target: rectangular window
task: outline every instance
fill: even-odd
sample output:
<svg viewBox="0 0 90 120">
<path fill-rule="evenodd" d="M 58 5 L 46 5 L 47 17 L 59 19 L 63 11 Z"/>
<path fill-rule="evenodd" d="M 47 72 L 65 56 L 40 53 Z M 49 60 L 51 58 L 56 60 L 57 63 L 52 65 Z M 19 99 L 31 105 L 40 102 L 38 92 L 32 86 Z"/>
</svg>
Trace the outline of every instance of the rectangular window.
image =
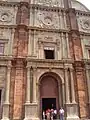
<svg viewBox="0 0 90 120">
<path fill-rule="evenodd" d="M 54 59 L 54 50 L 44 50 L 45 55 L 45 59 Z"/>
<path fill-rule="evenodd" d="M 4 53 L 4 43 L 0 43 L 0 55 L 3 55 Z"/>
</svg>

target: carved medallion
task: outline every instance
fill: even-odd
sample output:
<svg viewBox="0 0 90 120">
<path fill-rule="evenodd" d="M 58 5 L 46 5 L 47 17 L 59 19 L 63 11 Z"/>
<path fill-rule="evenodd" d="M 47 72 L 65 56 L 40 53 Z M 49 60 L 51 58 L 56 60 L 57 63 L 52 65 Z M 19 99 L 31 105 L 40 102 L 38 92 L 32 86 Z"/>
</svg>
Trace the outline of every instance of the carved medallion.
<svg viewBox="0 0 90 120">
<path fill-rule="evenodd" d="M 54 20 L 53 15 L 52 13 L 44 12 L 40 12 L 42 13 L 38 13 L 38 18 L 40 25 L 40 27 L 49 28 L 53 28 L 54 27 L 53 18 Z"/>
<path fill-rule="evenodd" d="M 4 11 L 0 11 L 0 21 L 3 22 L 11 22 L 12 20 L 13 15 L 8 11 L 4 10 L 6 11 L 2 10 Z"/>
<path fill-rule="evenodd" d="M 81 28 L 84 30 L 90 30 L 90 20 L 88 19 L 81 19 L 80 22 Z"/>
</svg>

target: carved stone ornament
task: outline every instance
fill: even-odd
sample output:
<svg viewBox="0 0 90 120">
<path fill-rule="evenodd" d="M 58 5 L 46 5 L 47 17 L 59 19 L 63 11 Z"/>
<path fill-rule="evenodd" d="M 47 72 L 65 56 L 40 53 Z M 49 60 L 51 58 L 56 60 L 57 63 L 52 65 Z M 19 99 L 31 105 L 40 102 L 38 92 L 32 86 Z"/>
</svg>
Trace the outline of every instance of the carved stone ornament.
<svg viewBox="0 0 90 120">
<path fill-rule="evenodd" d="M 81 28 L 84 30 L 90 30 L 90 19 L 81 19 L 80 22 Z"/>
<path fill-rule="evenodd" d="M 38 18 L 40 25 L 40 27 L 49 28 L 54 28 L 54 24 L 53 21 L 54 17 L 53 19 L 53 14 L 52 13 L 44 12 L 43 13 L 41 12 L 39 13 L 38 14 Z"/>
<path fill-rule="evenodd" d="M 59 0 L 36 0 L 36 4 L 39 4 L 47 6 L 60 6 L 61 5 L 61 1 Z"/>
<path fill-rule="evenodd" d="M 0 21 L 3 22 L 11 22 L 12 20 L 13 15 L 9 12 L 11 11 L 5 11 L 7 10 L 3 11 L 5 10 L 1 11 L 0 12 Z"/>
</svg>

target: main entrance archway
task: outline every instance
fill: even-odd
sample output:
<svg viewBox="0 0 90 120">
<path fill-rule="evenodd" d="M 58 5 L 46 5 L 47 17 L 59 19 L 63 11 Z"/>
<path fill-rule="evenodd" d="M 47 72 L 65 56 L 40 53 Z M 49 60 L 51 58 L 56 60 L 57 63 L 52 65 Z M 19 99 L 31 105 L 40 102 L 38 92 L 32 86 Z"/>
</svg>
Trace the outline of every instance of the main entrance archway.
<svg viewBox="0 0 90 120">
<path fill-rule="evenodd" d="M 47 109 L 51 109 L 51 108 L 55 109 L 59 109 L 60 105 L 62 105 L 62 86 L 60 78 L 55 74 L 53 73 L 46 73 L 41 77 L 40 82 L 40 108 L 41 112 L 40 110 L 41 114 L 43 110 L 46 111 Z"/>
</svg>

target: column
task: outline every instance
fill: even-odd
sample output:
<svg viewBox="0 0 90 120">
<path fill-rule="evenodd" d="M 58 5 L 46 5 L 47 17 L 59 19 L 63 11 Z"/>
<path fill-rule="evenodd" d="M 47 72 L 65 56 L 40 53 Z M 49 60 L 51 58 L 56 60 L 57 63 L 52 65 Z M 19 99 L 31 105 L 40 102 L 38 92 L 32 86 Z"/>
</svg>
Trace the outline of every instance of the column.
<svg viewBox="0 0 90 120">
<path fill-rule="evenodd" d="M 11 36 L 9 40 L 8 49 L 8 55 L 12 56 L 13 45 L 14 35 L 15 29 L 10 29 L 11 31 Z"/>
<path fill-rule="evenodd" d="M 66 37 L 67 49 L 67 57 L 70 58 L 70 54 L 69 43 L 68 33 L 66 33 Z"/>
<path fill-rule="evenodd" d="M 30 31 L 30 38 L 29 38 L 31 50 L 30 55 L 33 56 L 34 54 L 34 32 L 32 31 Z"/>
<path fill-rule="evenodd" d="M 67 26 L 66 19 L 66 15 L 65 10 L 63 14 L 64 16 L 64 27 L 66 30 Z"/>
<path fill-rule="evenodd" d="M 66 103 L 70 103 L 70 97 L 69 88 L 68 75 L 67 69 L 65 67 L 65 81 L 66 87 L 65 85 L 66 89 Z"/>
<path fill-rule="evenodd" d="M 65 54 L 65 41 L 64 43 L 65 39 L 64 41 L 64 35 L 65 34 L 61 33 L 62 45 L 62 58 L 64 59 L 66 57 Z"/>
<path fill-rule="evenodd" d="M 74 84 L 73 73 L 73 69 L 70 69 L 70 73 L 71 81 L 71 89 L 72 99 L 72 103 L 76 103 L 75 98 L 75 89 Z"/>
<path fill-rule="evenodd" d="M 36 69 L 34 67 L 34 71 L 33 82 L 33 101 L 31 102 L 36 103 L 37 99 L 36 101 Z"/>
<path fill-rule="evenodd" d="M 88 92 L 88 96 L 89 100 L 88 107 L 89 117 L 90 115 L 90 78 L 89 73 L 90 75 L 90 68 L 89 70 L 88 66 L 86 66 L 86 74 L 87 80 Z"/>
<path fill-rule="evenodd" d="M 58 85 L 59 91 L 59 107 L 63 106 L 62 105 L 61 94 L 61 92 L 60 87 L 62 86 Z"/>
<path fill-rule="evenodd" d="M 7 71 L 7 75 L 6 79 L 7 77 L 6 83 L 5 96 L 5 100 L 3 105 L 3 109 L 2 120 L 9 120 L 9 111 L 10 99 L 9 101 L 10 93 L 10 81 L 11 67 L 11 61 L 8 62 Z"/>
<path fill-rule="evenodd" d="M 88 90 L 89 102 L 90 104 L 90 78 L 89 76 L 90 72 L 89 74 L 90 68 L 89 70 L 87 66 L 86 69 L 86 74 L 87 80 Z"/>
<path fill-rule="evenodd" d="M 31 47 L 32 45 L 30 41 L 31 41 L 31 31 L 29 29 L 29 34 L 28 47 L 28 58 L 31 54 L 31 49 L 32 51 Z"/>
<path fill-rule="evenodd" d="M 63 107 L 65 103 L 65 83 L 62 83 L 62 91 L 63 97 L 62 95 L 63 99 Z"/>
<path fill-rule="evenodd" d="M 63 29 L 63 20 L 62 11 L 60 11 L 59 15 L 60 13 L 60 29 Z"/>
<path fill-rule="evenodd" d="M 34 44 L 34 56 L 36 56 L 36 52 L 37 46 L 36 48 L 37 41 L 36 43 L 37 38 L 36 34 L 37 36 L 37 31 L 35 29 L 34 34 L 34 40 L 33 38 Z"/>
<path fill-rule="evenodd" d="M 30 103 L 30 91 L 31 93 L 30 88 L 30 69 L 31 68 L 27 67 L 27 81 L 26 94 L 26 103 Z"/>
<path fill-rule="evenodd" d="M 83 58 L 86 59 L 87 59 L 87 55 L 85 50 L 87 49 L 85 47 L 83 35 L 80 35 L 81 42 L 83 54 Z"/>
</svg>

